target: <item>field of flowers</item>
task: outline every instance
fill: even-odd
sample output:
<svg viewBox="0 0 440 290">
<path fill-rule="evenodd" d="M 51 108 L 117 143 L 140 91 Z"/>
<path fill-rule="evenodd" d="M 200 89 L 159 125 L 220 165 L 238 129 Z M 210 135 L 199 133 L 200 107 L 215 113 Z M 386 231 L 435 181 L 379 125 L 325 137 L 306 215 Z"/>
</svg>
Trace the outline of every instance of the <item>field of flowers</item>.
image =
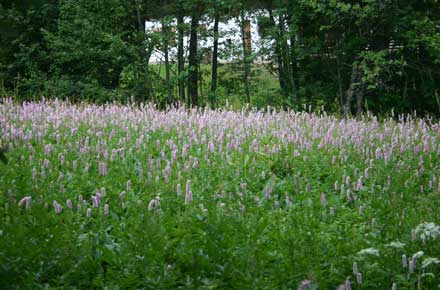
<svg viewBox="0 0 440 290">
<path fill-rule="evenodd" d="M 341 119 L 321 113 L 244 110 L 172 109 L 161 111 L 150 105 L 110 105 L 72 104 L 55 100 L 17 104 L 5 98 L 0 105 L 0 147 L 7 148 L 6 163 L 0 163 L 0 289 L 358 289 L 440 289 L 440 123 L 405 115 L 383 118 L 367 115 L 360 119 Z"/>
</svg>

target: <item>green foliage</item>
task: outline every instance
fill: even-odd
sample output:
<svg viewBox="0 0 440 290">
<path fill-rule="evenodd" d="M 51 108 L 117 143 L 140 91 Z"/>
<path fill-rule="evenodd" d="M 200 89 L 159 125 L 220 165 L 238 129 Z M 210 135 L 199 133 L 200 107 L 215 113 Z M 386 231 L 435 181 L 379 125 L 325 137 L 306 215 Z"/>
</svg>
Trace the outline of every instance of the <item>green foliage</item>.
<svg viewBox="0 0 440 290">
<path fill-rule="evenodd" d="M 416 111 L 433 114 L 439 114 L 437 98 L 440 80 L 440 9 L 437 1 L 367 1 L 355 2 L 335 0 L 327 1 L 214 1 L 210 0 L 166 1 L 113 0 L 95 1 L 34 1 L 4 1 L 0 6 L 0 79 L 2 95 L 13 95 L 20 99 L 31 99 L 37 96 L 66 97 L 103 102 L 113 100 L 126 100 L 133 96 L 138 100 L 151 100 L 164 104 L 171 101 L 168 97 L 176 94 L 179 80 L 189 78 L 189 70 L 185 69 L 179 77 L 176 69 L 170 71 L 169 79 L 149 65 L 149 58 L 154 49 L 164 52 L 176 47 L 177 28 L 173 20 L 178 15 L 186 17 L 198 15 L 202 21 L 212 22 L 216 14 L 222 21 L 233 18 L 240 19 L 243 11 L 256 15 L 262 40 L 258 49 L 259 55 L 243 53 L 242 43 L 236 43 L 219 53 L 220 58 L 234 59 L 218 78 L 218 85 L 216 93 L 210 91 L 208 68 L 199 77 L 199 104 L 209 104 L 215 99 L 220 106 L 229 98 L 243 105 L 249 93 L 251 104 L 263 107 L 267 104 L 300 108 L 305 103 L 337 111 L 347 106 L 350 112 L 368 110 L 385 113 L 393 109 L 402 112 Z M 170 29 L 144 33 L 142 23 L 146 20 L 159 19 Z M 210 58 L 212 47 L 198 47 L 197 63 Z M 198 27 L 199 40 L 213 38 L 213 31 Z M 251 64 L 258 57 L 267 60 L 264 73 L 260 73 L 259 64 Z M 236 28 L 220 34 L 240 34 L 239 20 Z M 278 81 L 277 89 L 264 83 L 272 83 L 275 77 Z M 189 27 L 183 23 L 183 33 L 188 37 Z M 263 82 L 259 75 L 267 76 Z"/>
<path fill-rule="evenodd" d="M 327 138 L 312 121 L 326 118 L 333 123 L 333 117 L 298 114 L 295 118 L 302 118 L 295 131 L 310 144 L 285 144 L 279 152 L 271 154 L 265 152 L 267 148 L 275 148 L 287 136 L 264 135 L 252 130 L 243 132 L 244 138 L 239 150 L 233 151 L 226 158 L 219 153 L 209 153 L 210 162 L 200 157 L 198 166 L 187 172 L 182 168 L 186 160 L 180 153 L 193 134 L 211 136 L 218 133 L 216 121 L 206 127 L 181 127 L 181 137 L 175 127 L 152 129 L 148 124 L 172 113 L 154 112 L 150 110 L 133 126 L 133 117 L 142 112 L 137 107 L 124 107 L 125 114 L 103 115 L 105 109 L 95 106 L 84 110 L 102 118 L 91 117 L 77 123 L 66 117 L 49 125 L 37 122 L 27 123 L 26 117 L 14 117 L 16 113 L 3 115 L 12 128 L 41 127 L 43 136 L 34 133 L 27 142 L 17 139 L 12 150 L 7 153 L 7 164 L 0 163 L 0 282 L 3 289 L 84 289 L 97 288 L 120 289 L 134 288 L 157 289 L 295 289 L 305 278 L 313 281 L 315 289 L 334 289 L 349 277 L 356 289 L 388 289 L 394 280 L 400 289 L 413 289 L 418 280 L 425 289 L 435 289 L 439 282 L 439 264 L 421 267 L 427 257 L 439 258 L 438 239 L 423 241 L 414 237 L 412 230 L 425 220 L 440 224 L 438 180 L 440 159 L 434 148 L 431 152 L 414 155 L 413 151 L 419 145 L 416 140 L 406 143 L 410 148 L 402 154 L 396 153 L 387 163 L 382 159 L 374 159 L 374 164 L 359 157 L 358 148 L 346 134 L 335 130 L 335 142 L 350 140 L 344 148 L 320 147 L 321 137 Z M 359 145 L 369 149 L 394 142 L 389 133 L 407 130 L 417 123 L 418 132 L 400 132 L 418 140 L 433 136 L 433 146 L 438 144 L 436 131 L 420 120 L 412 120 L 401 127 L 391 119 L 380 123 L 374 120 L 362 120 L 367 138 L 370 129 L 378 133 L 377 138 L 366 139 Z M 173 173 L 169 183 L 161 175 L 166 164 L 162 159 L 161 168 L 149 169 L 147 158 L 154 158 L 154 168 L 163 151 L 167 162 L 171 155 L 168 144 L 172 139 L 180 152 L 172 166 Z M 93 209 L 92 217 L 87 219 L 85 211 L 95 190 L 106 187 L 102 202 L 110 204 L 110 212 L 105 216 L 102 206 Z M 117 151 L 123 145 L 124 157 L 117 155 L 113 161 L 108 160 L 109 170 L 106 176 L 98 175 L 99 150 Z M 363 175 L 362 188 L 347 185 L 359 199 L 349 201 L 333 184 L 349 183 L 346 176 L 352 176 L 352 182 Z M 188 178 L 195 197 L 191 205 L 185 205 L 183 196 L 176 196 L 176 185 Z M 420 250 L 424 251 L 412 275 L 401 264 L 402 255 L 410 256 Z M 258 112 L 259 122 L 272 118 L 274 129 L 286 122 L 284 113 Z M 207 154 L 206 145 L 192 143 L 187 153 L 191 158 Z M 356 283 L 351 267 L 356 261 L 364 277 L 362 286 Z M 25 195 L 33 195 L 30 210 L 17 206 L 17 202 Z M 159 195 L 161 201 L 160 210 L 148 210 L 149 202 Z M 55 200 L 62 204 L 63 212 L 55 215 L 51 203 Z M 376 248 L 381 255 L 360 255 L 360 250 Z M 199 118 L 205 121 L 205 114 L 235 114 L 227 111 L 200 112 Z M 137 166 L 143 160 L 144 176 L 138 177 Z M 90 147 L 88 153 L 75 146 L 76 142 Z M 42 177 L 40 168 L 47 159 L 46 177 Z M 61 103 L 57 109 L 50 105 L 40 107 L 51 111 L 66 107 Z M 322 191 L 327 194 L 327 204 L 323 206 L 320 200 Z M 259 140 L 258 150 L 250 150 L 253 140 Z M 69 209 L 65 203 L 69 197 L 76 207 Z M 52 154 L 44 153 L 47 144 L 52 144 Z M 32 168 L 38 168 L 36 180 L 32 178 Z M 149 137 L 137 148 L 141 136 Z M 368 178 L 364 176 L 366 167 L 371 167 Z M 126 189 L 127 179 L 132 181 L 131 189 Z M 180 169 L 184 179 L 179 181 L 177 173 Z M 124 200 L 118 195 L 123 191 L 127 191 Z M 75 108 L 74 112 L 82 111 L 83 104 Z M 359 126 L 356 120 L 350 119 L 352 126 Z M 344 120 L 335 121 L 343 127 Z M 336 210 L 334 215 L 330 213 L 330 207 Z M 246 123 L 249 129 L 256 124 Z M 243 118 L 248 114 L 236 113 Z M 265 189 L 272 192 L 266 197 Z M 189 114 L 183 110 L 178 115 Z M 107 112 L 117 109 L 111 106 Z"/>
</svg>

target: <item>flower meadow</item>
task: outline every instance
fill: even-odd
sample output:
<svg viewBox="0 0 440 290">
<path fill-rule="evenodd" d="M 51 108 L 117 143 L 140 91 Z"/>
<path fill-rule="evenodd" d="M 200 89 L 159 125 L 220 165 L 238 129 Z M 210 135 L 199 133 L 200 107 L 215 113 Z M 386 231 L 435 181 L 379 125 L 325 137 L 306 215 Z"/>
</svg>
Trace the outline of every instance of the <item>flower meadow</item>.
<svg viewBox="0 0 440 290">
<path fill-rule="evenodd" d="M 74 104 L 60 100 L 17 103 L 5 98 L 0 105 L 0 146 L 7 149 L 7 162 L 0 165 L 0 289 L 355 289 L 440 289 L 440 124 L 430 119 L 405 115 L 380 118 L 369 114 L 357 119 L 342 119 L 324 113 L 246 109 L 235 111 L 229 109 L 173 108 L 163 111 L 150 104 L 108 105 Z"/>
</svg>

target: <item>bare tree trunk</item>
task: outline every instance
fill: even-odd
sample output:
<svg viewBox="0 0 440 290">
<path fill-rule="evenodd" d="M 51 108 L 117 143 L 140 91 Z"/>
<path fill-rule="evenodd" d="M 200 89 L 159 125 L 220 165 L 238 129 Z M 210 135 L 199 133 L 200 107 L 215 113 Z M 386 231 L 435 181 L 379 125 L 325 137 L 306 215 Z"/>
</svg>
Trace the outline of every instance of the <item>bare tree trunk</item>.
<svg viewBox="0 0 440 290">
<path fill-rule="evenodd" d="M 185 86 L 183 77 L 184 71 L 184 27 L 183 29 L 184 22 L 183 17 L 180 13 L 177 17 L 177 22 L 178 28 L 177 26 L 178 34 L 178 50 L 177 54 L 178 62 L 178 85 L 179 97 L 182 102 L 185 102 Z"/>
<path fill-rule="evenodd" d="M 199 59 L 198 68 L 198 76 L 199 86 L 198 84 L 199 90 L 199 96 L 203 96 L 203 76 L 201 64 L 201 62 Z"/>
<path fill-rule="evenodd" d="M 250 41 L 250 24 L 249 20 L 245 19 L 244 12 L 242 9 L 241 14 L 241 34 L 242 38 L 243 56 L 244 73 L 243 76 L 244 85 L 246 100 L 247 103 L 250 103 L 250 86 L 249 82 L 250 72 L 250 64 L 251 48 L 249 47 Z"/>
<path fill-rule="evenodd" d="M 191 20 L 190 37 L 189 58 L 188 56 L 189 62 L 189 66 L 188 89 L 188 104 L 191 106 L 197 106 L 198 104 L 198 54 L 197 50 L 198 48 L 198 34 L 197 32 L 199 19 L 198 15 L 193 15 Z"/>
<path fill-rule="evenodd" d="M 217 12 L 214 17 L 214 41 L 213 45 L 212 62 L 211 84 L 210 102 L 212 107 L 215 107 L 216 103 L 217 78 L 218 58 L 218 52 L 219 24 L 219 15 Z"/>
<path fill-rule="evenodd" d="M 340 110 L 341 114 L 346 113 L 345 110 L 344 98 L 343 83 L 341 68 L 341 63 L 338 55 L 336 58 L 337 80 L 338 84 L 338 91 Z"/>
<path fill-rule="evenodd" d="M 146 70 L 149 71 L 149 62 L 152 52 L 154 48 L 151 44 L 146 47 L 144 47 L 143 42 L 146 38 L 145 22 L 145 18 L 141 13 L 141 4 L 140 0 L 136 0 L 136 11 L 138 31 L 141 33 L 142 37 L 142 43 L 140 43 L 140 47 L 141 47 L 140 51 L 141 59 L 145 60 Z M 146 96 L 149 100 L 153 95 L 153 87 L 152 85 L 150 76 L 148 74 L 147 83 L 147 93 L 146 91 L 147 96 Z M 143 96 L 139 96 L 137 97 L 141 97 Z"/>
<path fill-rule="evenodd" d="M 279 19 L 278 26 L 279 34 L 281 45 L 281 53 L 283 61 L 284 67 L 284 80 L 286 87 L 286 95 L 294 101 L 295 84 L 294 84 L 292 67 L 291 64 L 291 60 L 289 52 L 290 51 L 289 46 L 285 37 L 286 33 L 285 26 L 286 23 L 284 14 L 281 12 L 279 12 Z"/>
<path fill-rule="evenodd" d="M 293 90 L 292 95 L 292 100 L 295 104 L 296 103 L 298 99 L 297 94 L 297 86 L 295 80 L 295 75 L 297 72 L 296 57 L 295 46 L 296 38 L 295 40 L 296 30 L 295 26 L 292 22 L 292 15 L 289 15 L 288 22 L 290 34 L 290 61 L 289 65 L 290 69 L 290 80 L 292 87 Z"/>
<path fill-rule="evenodd" d="M 145 18 L 144 20 L 141 16 L 140 8 L 141 9 L 140 5 L 140 1 L 138 0 L 136 0 L 136 10 L 138 25 L 138 30 L 145 33 Z"/>
<path fill-rule="evenodd" d="M 359 67 L 357 63 L 353 63 L 352 68 L 350 83 L 348 90 L 346 92 L 346 100 L 344 110 L 345 116 L 347 117 L 351 116 L 352 112 L 351 113 L 351 108 L 354 97 L 356 97 L 356 99 L 359 105 L 359 96 L 361 92 L 359 90 L 358 86 L 359 86 L 358 82 L 360 79 L 360 74 Z"/>
<path fill-rule="evenodd" d="M 356 96 L 356 107 L 357 109 L 356 114 L 357 116 L 361 115 L 363 111 L 364 95 L 364 91 L 362 86 L 360 85 L 358 85 L 355 92 Z"/>
<path fill-rule="evenodd" d="M 165 65 L 166 82 L 167 90 L 167 100 L 169 104 L 172 104 L 174 100 L 172 93 L 172 89 L 170 75 L 169 51 L 169 45 L 170 29 L 169 24 L 165 22 L 168 20 L 162 20 L 162 30 L 164 34 L 163 49 L 164 49 Z"/>
<path fill-rule="evenodd" d="M 277 64 L 278 76 L 280 87 L 282 95 L 286 98 L 288 97 L 288 91 L 287 86 L 285 69 L 285 65 L 283 62 L 281 43 L 280 38 L 281 36 L 278 30 L 275 36 L 274 49 L 277 60 Z M 270 17 L 272 27 L 276 28 L 276 24 L 272 9 L 270 6 L 268 9 L 269 15 L 269 19 Z"/>
</svg>

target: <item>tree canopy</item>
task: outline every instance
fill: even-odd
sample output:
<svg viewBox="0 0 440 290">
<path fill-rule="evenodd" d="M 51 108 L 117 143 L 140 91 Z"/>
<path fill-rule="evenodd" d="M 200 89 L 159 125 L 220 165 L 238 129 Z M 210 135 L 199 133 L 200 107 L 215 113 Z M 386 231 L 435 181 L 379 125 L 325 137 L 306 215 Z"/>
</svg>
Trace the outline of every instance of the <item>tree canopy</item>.
<svg viewBox="0 0 440 290">
<path fill-rule="evenodd" d="M 3 1 L 0 5 L 0 77 L 3 95 L 12 95 L 21 100 L 43 96 L 103 102 L 132 100 L 153 101 L 164 106 L 179 101 L 192 105 L 222 105 L 228 99 L 234 103 L 261 106 L 268 105 L 299 108 L 304 104 L 319 106 L 348 115 L 370 110 L 383 113 L 388 111 L 407 112 L 415 110 L 424 113 L 438 114 L 440 109 L 440 5 L 436 0 L 416 1 L 371 0 L 353 1 L 330 0 L 262 1 L 199 0 L 157 1 L 126 0 L 76 1 L 70 0 L 52 1 Z M 246 49 L 246 26 L 251 20 L 257 22 L 259 34 L 262 40 L 257 51 Z M 241 34 L 242 43 L 229 45 L 230 51 L 224 51 L 218 40 L 222 33 Z M 163 65 L 150 63 L 150 57 L 154 50 L 159 50 L 166 56 Z M 219 31 L 219 22 L 236 19 L 236 29 L 226 32 Z M 160 20 L 161 30 L 149 31 L 144 27 L 147 20 Z M 235 55 L 229 64 L 221 64 L 216 60 L 224 53 Z M 214 39 L 211 46 L 203 46 L 203 39 Z M 177 56 L 170 53 L 173 48 L 177 49 Z M 258 63 L 257 58 L 267 60 Z"/>
</svg>

